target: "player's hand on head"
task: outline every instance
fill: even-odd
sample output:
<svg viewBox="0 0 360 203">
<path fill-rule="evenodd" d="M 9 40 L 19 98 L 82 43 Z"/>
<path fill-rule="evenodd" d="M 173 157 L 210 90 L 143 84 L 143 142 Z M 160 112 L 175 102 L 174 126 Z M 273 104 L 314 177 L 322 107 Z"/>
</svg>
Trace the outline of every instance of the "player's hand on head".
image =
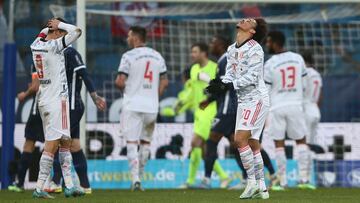
<svg viewBox="0 0 360 203">
<path fill-rule="evenodd" d="M 59 26 L 60 21 L 56 19 L 51 19 L 49 20 L 47 25 L 50 30 L 57 30 L 58 28 L 58 24 Z"/>
</svg>

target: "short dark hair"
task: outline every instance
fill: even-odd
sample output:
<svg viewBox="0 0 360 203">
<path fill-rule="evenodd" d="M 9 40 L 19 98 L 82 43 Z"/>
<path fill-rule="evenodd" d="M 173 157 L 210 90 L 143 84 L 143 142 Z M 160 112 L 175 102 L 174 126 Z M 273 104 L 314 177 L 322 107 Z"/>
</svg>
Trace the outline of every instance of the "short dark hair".
<svg viewBox="0 0 360 203">
<path fill-rule="evenodd" d="M 267 34 L 268 28 L 267 30 L 267 25 L 266 21 L 262 18 L 256 18 L 255 20 L 257 24 L 256 29 L 255 27 L 255 32 L 257 32 L 253 35 L 252 39 L 256 41 L 260 44 L 263 42 Z"/>
<path fill-rule="evenodd" d="M 194 47 L 199 47 L 199 48 L 201 52 L 205 52 L 206 54 L 207 55 L 208 55 L 209 49 L 208 45 L 206 43 L 202 42 L 197 42 L 199 43 L 194 43 L 191 47 L 192 50 Z"/>
<path fill-rule="evenodd" d="M 137 35 L 142 42 L 146 42 L 146 40 L 147 32 L 145 28 L 140 26 L 131 26 L 129 30 L 133 32 L 136 36 Z"/>
<path fill-rule="evenodd" d="M 229 39 L 226 37 L 222 35 L 216 35 L 213 37 L 220 41 L 221 44 L 225 50 L 229 47 L 227 46 L 230 46 L 231 43 Z"/>
<path fill-rule="evenodd" d="M 284 47 L 285 43 L 285 34 L 284 36 L 283 32 L 279 31 L 271 31 L 270 33 L 269 31 L 268 37 L 270 37 L 272 41 L 273 42 L 277 44 L 281 47 Z"/>
<path fill-rule="evenodd" d="M 306 64 L 307 63 L 309 65 L 314 65 L 314 60 L 312 52 L 309 50 L 305 50 L 301 52 L 301 54 Z"/>
</svg>

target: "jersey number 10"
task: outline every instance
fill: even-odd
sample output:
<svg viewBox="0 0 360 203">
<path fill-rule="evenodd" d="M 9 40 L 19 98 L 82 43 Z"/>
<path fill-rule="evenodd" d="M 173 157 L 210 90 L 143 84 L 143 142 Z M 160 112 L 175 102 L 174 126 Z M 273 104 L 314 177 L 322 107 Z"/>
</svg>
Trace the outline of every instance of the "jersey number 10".
<svg viewBox="0 0 360 203">
<path fill-rule="evenodd" d="M 146 63 L 146 67 L 144 75 L 144 79 L 148 79 L 150 83 L 152 82 L 153 78 L 153 73 L 154 72 L 150 71 L 150 61 L 147 61 Z"/>
<path fill-rule="evenodd" d="M 38 76 L 38 78 L 42 78 L 44 77 L 43 70 L 42 56 L 38 54 L 35 57 L 35 64 Z"/>
</svg>

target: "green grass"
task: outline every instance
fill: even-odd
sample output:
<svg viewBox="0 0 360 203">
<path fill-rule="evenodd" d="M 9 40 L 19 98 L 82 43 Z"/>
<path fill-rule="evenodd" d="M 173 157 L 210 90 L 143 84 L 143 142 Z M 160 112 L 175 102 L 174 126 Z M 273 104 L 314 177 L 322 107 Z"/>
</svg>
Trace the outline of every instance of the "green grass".
<svg viewBox="0 0 360 203">
<path fill-rule="evenodd" d="M 66 198 L 61 194 L 56 195 L 56 200 L 40 200 L 31 198 L 32 191 L 27 191 L 23 193 L 15 193 L 7 191 L 0 191 L 0 202 L 21 202 L 25 203 L 36 202 L 76 202 L 74 203 L 109 202 L 134 203 L 136 202 L 145 203 L 149 202 L 164 203 L 178 202 L 183 203 L 205 203 L 242 202 L 280 202 L 293 203 L 302 202 L 306 203 L 313 202 L 319 203 L 344 202 L 360 202 L 360 189 L 333 188 L 329 189 L 322 188 L 314 191 L 293 189 L 283 192 L 270 192 L 270 200 L 243 200 L 237 199 L 242 191 L 214 190 L 148 190 L 144 192 L 131 192 L 127 190 L 97 190 L 93 191 L 93 194 L 79 198 Z"/>
</svg>

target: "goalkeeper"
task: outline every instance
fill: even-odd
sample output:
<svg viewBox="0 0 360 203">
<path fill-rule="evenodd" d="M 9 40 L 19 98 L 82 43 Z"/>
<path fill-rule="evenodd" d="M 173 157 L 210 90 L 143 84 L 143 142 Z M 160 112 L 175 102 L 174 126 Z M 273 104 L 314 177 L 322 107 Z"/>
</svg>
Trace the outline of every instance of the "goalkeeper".
<svg viewBox="0 0 360 203">
<path fill-rule="evenodd" d="M 215 78 L 217 71 L 217 64 L 214 62 L 208 59 L 208 46 L 203 43 L 197 43 L 191 46 L 191 54 L 192 60 L 196 63 L 191 67 L 190 74 L 190 79 L 185 84 L 186 91 L 182 91 L 179 95 L 180 101 L 176 108 L 176 112 L 182 112 L 186 110 L 186 108 L 190 108 L 194 110 L 194 135 L 191 144 L 192 149 L 191 151 L 187 182 L 183 187 L 189 188 L 194 187 L 196 177 L 196 173 L 200 165 L 203 155 L 205 145 L 210 133 L 211 125 L 216 113 L 216 102 L 212 102 L 203 110 L 199 108 L 201 102 L 207 99 L 207 97 L 204 93 L 205 88 L 208 86 L 209 81 Z M 219 176 L 221 180 L 221 187 L 226 187 L 229 182 L 228 174 L 223 170 L 218 161 L 214 162 L 214 170 Z"/>
</svg>

